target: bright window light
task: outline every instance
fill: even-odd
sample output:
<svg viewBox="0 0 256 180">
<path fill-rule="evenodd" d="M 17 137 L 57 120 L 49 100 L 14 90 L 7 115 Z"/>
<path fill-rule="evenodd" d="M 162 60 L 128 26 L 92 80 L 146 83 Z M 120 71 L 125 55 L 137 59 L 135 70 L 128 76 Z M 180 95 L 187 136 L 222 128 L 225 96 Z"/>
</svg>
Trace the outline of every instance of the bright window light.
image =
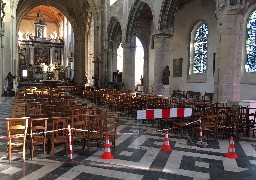
<svg viewBox="0 0 256 180">
<path fill-rule="evenodd" d="M 118 0 L 110 0 L 110 6 L 116 2 Z"/>
<path fill-rule="evenodd" d="M 27 77 L 28 75 L 28 71 L 26 70 L 22 70 L 22 77 Z"/>
</svg>

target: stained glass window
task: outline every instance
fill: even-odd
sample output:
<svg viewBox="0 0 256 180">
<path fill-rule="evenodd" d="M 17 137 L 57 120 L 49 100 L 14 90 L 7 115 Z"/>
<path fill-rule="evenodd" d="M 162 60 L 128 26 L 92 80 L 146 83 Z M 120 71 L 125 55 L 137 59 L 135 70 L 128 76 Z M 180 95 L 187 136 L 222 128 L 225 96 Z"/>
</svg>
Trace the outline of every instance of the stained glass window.
<svg viewBox="0 0 256 180">
<path fill-rule="evenodd" d="M 256 72 L 256 11 L 253 11 L 249 17 L 248 19 L 247 26 L 247 32 L 246 49 L 247 61 L 245 67 L 246 72 Z"/>
<path fill-rule="evenodd" d="M 208 39 L 208 26 L 205 24 L 203 23 L 198 26 L 198 28 L 194 31 L 194 34 L 192 33 L 193 38 L 192 36 L 191 38 L 193 41 L 193 49 L 194 53 L 193 65 L 192 67 L 193 73 L 206 73 L 206 69 L 208 54 L 207 56 L 208 50 L 208 43 L 207 45 Z"/>
</svg>

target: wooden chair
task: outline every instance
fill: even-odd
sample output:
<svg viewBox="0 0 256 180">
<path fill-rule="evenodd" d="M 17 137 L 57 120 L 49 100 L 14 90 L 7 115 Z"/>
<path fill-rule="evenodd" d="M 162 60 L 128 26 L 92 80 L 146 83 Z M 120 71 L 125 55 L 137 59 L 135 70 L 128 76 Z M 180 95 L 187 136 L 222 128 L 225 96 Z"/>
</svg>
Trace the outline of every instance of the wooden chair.
<svg viewBox="0 0 256 180">
<path fill-rule="evenodd" d="M 31 149 L 30 147 L 31 160 L 33 159 L 34 153 L 35 145 L 38 145 L 43 147 L 43 151 L 44 157 L 45 159 L 45 154 L 46 138 L 47 126 L 47 122 L 48 118 L 31 118 L 30 121 L 30 141 Z"/>
<path fill-rule="evenodd" d="M 86 134 L 88 134 L 88 130 L 87 132 L 85 132 L 86 128 L 85 129 L 86 125 L 86 119 L 79 115 L 72 115 L 71 118 L 71 125 L 72 131 L 71 129 L 72 135 L 72 141 L 73 143 L 77 142 L 81 142 L 83 154 L 85 151 L 85 146 Z"/>
<path fill-rule="evenodd" d="M 218 138 L 217 138 L 218 136 L 217 131 L 218 133 L 217 128 L 216 119 L 216 115 L 206 115 L 208 116 L 204 116 L 202 120 L 202 125 L 203 131 L 207 136 L 207 142 L 209 141 L 209 137 L 212 133 L 214 137 L 214 139 L 216 142 Z"/>
<path fill-rule="evenodd" d="M 40 108 L 32 107 L 33 108 L 28 108 L 26 114 L 26 116 L 31 117 L 41 117 L 46 115 L 42 114 L 42 110 Z"/>
<path fill-rule="evenodd" d="M 25 103 L 14 103 L 12 106 L 12 117 L 18 117 L 16 118 L 24 117 L 26 116 L 27 104 Z"/>
<path fill-rule="evenodd" d="M 115 150 L 116 144 L 117 128 L 119 124 L 119 121 L 120 113 L 108 113 L 106 118 L 104 118 L 103 125 L 103 136 L 109 136 L 109 137 L 112 141 L 112 146 L 113 144 Z"/>
<path fill-rule="evenodd" d="M 217 141 L 217 136 L 218 136 L 217 134 L 218 130 L 217 132 L 216 119 L 216 115 L 212 115 L 214 114 L 210 115 L 209 115 L 202 117 L 202 128 L 203 134 L 206 134 L 207 142 L 209 141 L 209 137 L 212 133 L 214 136 L 214 140 Z M 193 123 L 192 136 L 193 140 L 195 136 L 195 133 L 198 133 L 199 135 L 199 128 L 200 124 L 199 123 L 195 123 L 194 125 Z"/>
<path fill-rule="evenodd" d="M 22 145 L 23 161 L 25 161 L 26 140 L 26 136 L 28 124 L 28 118 L 26 117 L 22 117 L 24 118 L 6 118 L 7 128 L 8 148 L 7 146 L 8 152 L 8 159 L 10 164 L 11 162 L 12 156 L 12 152 L 14 147 L 21 147 Z"/>
<path fill-rule="evenodd" d="M 222 138 L 224 141 L 225 135 L 226 137 L 228 132 L 227 130 L 229 127 L 229 123 L 227 117 L 227 115 L 225 114 L 217 114 L 216 117 L 216 132 L 217 130 L 216 135 L 217 140 L 218 142 L 218 137 L 221 132 L 222 134 Z"/>
<path fill-rule="evenodd" d="M 186 129 L 190 127 L 185 124 L 192 122 L 191 121 L 191 117 L 184 117 L 182 118 L 171 118 L 171 120 L 173 123 L 174 133 L 178 132 L 177 131 L 177 129 L 180 133 L 181 137 L 183 137 L 184 132 L 186 131 L 184 130 L 188 130 Z"/>
<path fill-rule="evenodd" d="M 93 115 L 87 115 L 87 120 L 89 121 L 88 123 L 90 124 L 89 129 L 90 127 L 89 132 L 89 141 L 96 141 L 97 143 L 97 147 L 100 147 L 102 140 L 102 131 L 103 127 L 102 129 L 103 120 L 104 116 L 103 115 L 95 114 Z"/>
<path fill-rule="evenodd" d="M 63 144 L 65 145 L 66 155 L 68 154 L 68 120 L 70 118 L 66 117 L 53 117 L 51 118 L 52 122 L 52 137 L 51 142 L 52 158 L 54 158 L 54 154 L 55 154 L 54 150 L 55 148 L 55 144 L 60 145 L 58 144 Z"/>
<path fill-rule="evenodd" d="M 255 137 L 256 123 L 256 108 L 248 108 L 249 117 L 248 124 L 248 125 L 250 129 L 251 132 L 252 130 L 253 136 L 254 137 Z"/>
</svg>

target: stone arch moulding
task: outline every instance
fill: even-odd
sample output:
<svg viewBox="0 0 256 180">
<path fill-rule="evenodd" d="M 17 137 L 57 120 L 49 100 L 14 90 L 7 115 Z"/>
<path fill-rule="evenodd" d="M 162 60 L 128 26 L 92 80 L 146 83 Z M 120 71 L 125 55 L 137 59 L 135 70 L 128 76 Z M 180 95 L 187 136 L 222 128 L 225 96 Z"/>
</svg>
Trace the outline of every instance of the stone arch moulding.
<svg viewBox="0 0 256 180">
<path fill-rule="evenodd" d="M 135 35 L 137 27 L 139 23 L 140 16 L 142 15 L 144 11 L 143 11 L 146 6 L 150 6 L 147 3 L 143 2 L 139 1 L 141 0 L 136 0 L 133 7 L 131 9 L 129 13 L 128 19 L 126 33 L 126 37 L 125 37 L 126 42 L 130 42 L 131 39 L 133 35 Z"/>
<path fill-rule="evenodd" d="M 164 0 L 162 4 L 161 11 L 160 10 L 159 27 L 159 31 L 162 32 L 172 32 L 173 34 L 174 28 L 173 30 L 174 26 L 175 16 L 179 7 L 181 3 L 181 0 Z"/>
<path fill-rule="evenodd" d="M 109 22 L 107 31 L 108 33 L 108 41 L 109 43 L 115 39 L 115 35 L 117 35 L 117 32 L 118 34 L 120 30 L 122 34 L 122 30 L 120 22 L 114 17 L 111 17 L 110 22 Z"/>
</svg>

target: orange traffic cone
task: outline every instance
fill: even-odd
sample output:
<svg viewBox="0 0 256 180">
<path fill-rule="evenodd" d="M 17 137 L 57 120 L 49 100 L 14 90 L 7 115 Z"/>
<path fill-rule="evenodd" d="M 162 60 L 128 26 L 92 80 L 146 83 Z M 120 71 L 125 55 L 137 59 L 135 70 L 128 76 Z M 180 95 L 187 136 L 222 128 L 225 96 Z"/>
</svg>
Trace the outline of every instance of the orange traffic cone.
<svg viewBox="0 0 256 180">
<path fill-rule="evenodd" d="M 238 158 L 237 154 L 235 152 L 234 140 L 232 136 L 230 138 L 229 148 L 228 146 L 228 152 L 224 155 L 228 158 L 232 158 L 230 159 L 237 158 Z"/>
<path fill-rule="evenodd" d="M 172 149 L 170 145 L 169 144 L 168 131 L 167 129 L 165 133 L 164 143 L 161 148 L 162 150 L 168 152 L 172 151 Z"/>
<path fill-rule="evenodd" d="M 109 137 L 107 136 L 106 135 L 105 148 L 104 152 L 101 156 L 102 159 L 113 159 L 113 155 L 111 153 L 109 141 Z"/>
</svg>

